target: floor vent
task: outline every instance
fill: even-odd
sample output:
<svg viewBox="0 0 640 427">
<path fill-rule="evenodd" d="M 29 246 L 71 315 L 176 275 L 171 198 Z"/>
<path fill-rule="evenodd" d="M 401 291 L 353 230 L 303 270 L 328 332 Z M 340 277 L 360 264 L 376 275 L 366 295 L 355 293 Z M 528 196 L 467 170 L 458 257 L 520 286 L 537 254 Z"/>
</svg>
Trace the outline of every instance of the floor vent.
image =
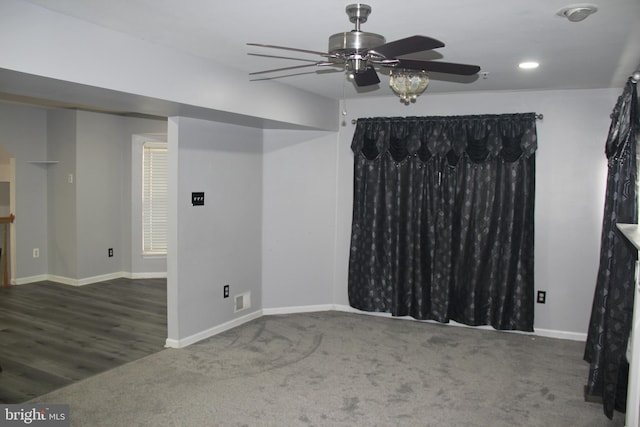
<svg viewBox="0 0 640 427">
<path fill-rule="evenodd" d="M 234 312 L 237 312 L 249 308 L 251 304 L 250 301 L 250 292 L 245 292 L 247 293 L 240 294 L 235 296 L 235 301 Z"/>
</svg>

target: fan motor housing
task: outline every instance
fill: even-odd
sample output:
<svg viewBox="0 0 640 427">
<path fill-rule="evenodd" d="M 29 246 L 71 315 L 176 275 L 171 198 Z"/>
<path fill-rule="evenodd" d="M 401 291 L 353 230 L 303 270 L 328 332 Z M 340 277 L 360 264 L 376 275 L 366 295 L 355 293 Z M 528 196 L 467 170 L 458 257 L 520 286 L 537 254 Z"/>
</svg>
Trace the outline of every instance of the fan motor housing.
<svg viewBox="0 0 640 427">
<path fill-rule="evenodd" d="M 385 38 L 381 35 L 373 33 L 356 31 L 352 31 L 350 32 L 345 32 L 332 35 L 329 39 L 329 46 L 328 51 L 330 54 L 347 55 L 345 56 L 360 53 L 364 50 L 368 50 L 386 43 Z"/>
</svg>

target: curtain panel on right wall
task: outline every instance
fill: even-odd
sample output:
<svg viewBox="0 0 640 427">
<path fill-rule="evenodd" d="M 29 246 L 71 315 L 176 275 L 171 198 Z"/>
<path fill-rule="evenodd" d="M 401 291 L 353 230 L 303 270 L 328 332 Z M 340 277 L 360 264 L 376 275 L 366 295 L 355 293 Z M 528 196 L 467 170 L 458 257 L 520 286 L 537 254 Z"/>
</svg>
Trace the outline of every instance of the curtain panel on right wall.
<svg viewBox="0 0 640 427">
<path fill-rule="evenodd" d="M 536 130 L 534 113 L 518 114 L 436 117 L 378 118 L 358 119 L 352 143 L 354 155 L 354 200 L 348 286 L 350 306 L 362 310 L 447 322 L 451 320 L 469 325 L 490 325 L 496 329 L 533 331 L 534 308 L 534 223 Z"/>
<path fill-rule="evenodd" d="M 585 392 L 589 396 L 602 398 L 604 414 L 611 419 L 615 410 L 626 412 L 626 406 L 629 364 L 626 358 L 626 352 L 631 329 L 634 300 L 636 249 L 617 229 L 616 223 L 638 224 L 637 175 L 636 148 L 640 122 L 636 84 L 629 78 L 614 108 L 608 136 L 605 146 L 605 152 L 608 162 L 608 169 L 600 252 L 600 259 L 584 357 L 590 366 Z"/>
</svg>

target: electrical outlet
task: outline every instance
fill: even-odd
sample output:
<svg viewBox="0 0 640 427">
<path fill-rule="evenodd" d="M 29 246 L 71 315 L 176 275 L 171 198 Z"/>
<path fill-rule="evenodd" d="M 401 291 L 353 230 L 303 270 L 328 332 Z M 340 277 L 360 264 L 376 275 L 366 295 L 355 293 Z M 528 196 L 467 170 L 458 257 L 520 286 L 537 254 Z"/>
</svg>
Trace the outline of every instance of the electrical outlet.
<svg viewBox="0 0 640 427">
<path fill-rule="evenodd" d="M 537 303 L 544 304 L 546 303 L 546 291 L 538 291 L 537 294 Z"/>
<path fill-rule="evenodd" d="M 224 298 L 228 298 L 230 294 L 229 293 L 230 289 L 228 284 L 223 287 L 223 296 Z"/>
<path fill-rule="evenodd" d="M 39 258 L 39 248 L 34 248 L 33 251 L 33 258 Z"/>
<path fill-rule="evenodd" d="M 113 257 L 114 253 L 113 252 L 113 248 L 109 248 L 108 251 L 108 257 Z"/>
</svg>

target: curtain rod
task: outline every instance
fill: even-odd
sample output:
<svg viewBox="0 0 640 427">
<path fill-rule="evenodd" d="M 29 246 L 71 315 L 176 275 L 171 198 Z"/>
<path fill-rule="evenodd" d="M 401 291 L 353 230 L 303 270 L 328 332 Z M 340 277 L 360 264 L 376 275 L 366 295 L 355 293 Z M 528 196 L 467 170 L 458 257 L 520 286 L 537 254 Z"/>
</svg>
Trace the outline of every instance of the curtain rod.
<svg viewBox="0 0 640 427">
<path fill-rule="evenodd" d="M 535 116 L 536 120 L 543 120 L 544 118 L 543 114 L 540 114 L 536 113 Z M 352 119 L 351 122 L 354 126 L 357 122 L 357 119 Z"/>
</svg>

